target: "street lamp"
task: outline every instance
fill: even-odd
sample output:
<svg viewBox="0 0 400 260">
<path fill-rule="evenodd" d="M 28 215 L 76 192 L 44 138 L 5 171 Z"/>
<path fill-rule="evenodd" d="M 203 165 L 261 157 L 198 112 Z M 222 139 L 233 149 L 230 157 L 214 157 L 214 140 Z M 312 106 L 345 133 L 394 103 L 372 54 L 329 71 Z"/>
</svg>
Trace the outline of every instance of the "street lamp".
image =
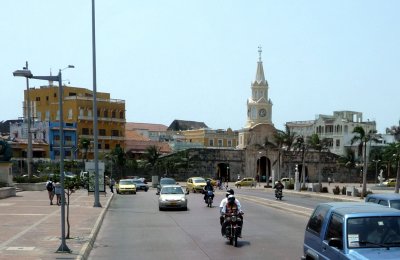
<svg viewBox="0 0 400 260">
<path fill-rule="evenodd" d="M 373 160 L 371 161 L 375 163 L 375 182 L 377 182 L 377 167 L 378 163 L 382 160 Z"/>
<path fill-rule="evenodd" d="M 31 124 L 31 108 L 29 90 L 29 79 L 30 78 L 26 77 L 26 86 L 27 92 L 26 101 L 26 105 L 27 111 L 26 109 L 27 118 L 26 116 L 27 124 L 27 134 L 28 134 L 27 138 L 28 142 L 27 147 L 27 155 L 26 159 L 27 165 L 27 174 L 29 178 L 32 178 L 32 163 L 31 165 L 32 159 L 32 143 Z M 27 70 L 28 70 L 28 63 L 26 60 L 26 66 L 22 69 Z"/>
<path fill-rule="evenodd" d="M 64 142 L 63 119 L 63 98 L 62 75 L 62 70 L 69 68 L 74 68 L 74 65 L 69 65 L 65 68 L 59 70 L 58 76 L 33 76 L 32 72 L 26 68 L 22 70 L 17 70 L 13 72 L 13 75 L 17 77 L 24 77 L 28 80 L 29 79 L 34 79 L 50 81 L 59 81 L 59 99 L 58 97 L 59 105 L 59 124 L 60 146 L 60 173 L 61 195 L 61 244 L 57 251 L 58 252 L 71 252 L 71 251 L 66 244 L 65 235 L 65 201 L 64 178 Z"/>
</svg>

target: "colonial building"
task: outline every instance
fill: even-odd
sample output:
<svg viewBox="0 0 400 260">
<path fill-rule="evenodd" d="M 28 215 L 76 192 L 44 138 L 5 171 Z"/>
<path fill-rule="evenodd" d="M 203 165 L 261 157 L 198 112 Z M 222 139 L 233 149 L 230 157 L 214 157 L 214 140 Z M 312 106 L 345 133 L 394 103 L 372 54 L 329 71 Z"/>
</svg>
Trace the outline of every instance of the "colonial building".
<svg viewBox="0 0 400 260">
<path fill-rule="evenodd" d="M 97 111 L 93 111 L 93 94 L 92 90 L 82 88 L 67 86 L 63 86 L 63 119 L 66 124 L 76 124 L 71 127 L 76 127 L 76 139 L 71 134 L 71 129 L 66 129 L 64 134 L 67 138 L 64 145 L 66 153 L 65 158 L 82 158 L 84 153 L 87 152 L 87 158 L 91 160 L 94 156 L 93 143 L 94 138 L 93 125 L 93 113 L 97 113 L 98 122 L 98 148 L 99 154 L 108 153 L 118 145 L 124 149 L 125 121 L 125 100 L 111 99 L 110 93 L 97 92 Z M 44 122 L 50 122 L 53 126 L 55 122 L 59 122 L 59 103 L 58 96 L 59 90 L 58 86 L 53 86 L 51 81 L 48 86 L 42 86 L 38 88 L 30 88 L 29 91 L 25 90 L 25 104 L 29 94 L 32 117 L 35 121 Z M 88 151 L 84 151 L 79 145 L 81 139 L 88 139 L 92 145 L 90 146 Z M 55 131 L 53 136 L 56 140 L 51 148 L 57 150 L 57 138 L 58 134 Z M 27 105 L 24 106 L 24 115 L 27 115 Z M 55 152 L 56 157 L 60 155 Z"/>
</svg>

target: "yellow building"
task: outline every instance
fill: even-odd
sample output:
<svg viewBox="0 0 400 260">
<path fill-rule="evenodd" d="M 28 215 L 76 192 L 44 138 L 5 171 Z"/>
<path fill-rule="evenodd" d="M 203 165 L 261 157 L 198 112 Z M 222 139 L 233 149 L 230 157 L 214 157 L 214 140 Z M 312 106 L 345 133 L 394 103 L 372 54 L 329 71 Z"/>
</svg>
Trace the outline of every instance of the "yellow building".
<svg viewBox="0 0 400 260">
<path fill-rule="evenodd" d="M 238 137 L 238 131 L 233 131 L 229 128 L 226 130 L 217 129 L 219 130 L 205 129 L 204 127 L 203 129 L 191 130 L 181 131 L 180 133 L 185 136 L 185 141 L 191 143 L 196 143 L 200 144 L 205 147 L 228 148 L 234 148 L 239 144 L 237 143 Z"/>
<path fill-rule="evenodd" d="M 125 121 L 125 100 L 111 99 L 109 93 L 97 92 L 98 141 L 98 146 L 99 156 L 103 153 L 108 153 L 118 145 L 124 150 Z M 80 140 L 85 139 L 90 140 L 91 144 L 87 153 L 87 158 L 91 160 L 94 156 L 93 143 L 94 138 L 93 134 L 93 91 L 88 89 L 68 86 L 63 86 L 63 117 L 64 123 L 77 123 L 77 143 L 79 148 Z M 35 120 L 55 122 L 59 121 L 59 102 L 58 98 L 59 88 L 55 86 L 52 85 L 48 86 L 42 86 L 39 88 L 30 88 L 29 93 L 31 104 L 31 112 Z M 78 152 L 78 158 L 83 158 L 84 152 L 81 148 Z M 25 89 L 25 101 L 28 93 Z"/>
</svg>

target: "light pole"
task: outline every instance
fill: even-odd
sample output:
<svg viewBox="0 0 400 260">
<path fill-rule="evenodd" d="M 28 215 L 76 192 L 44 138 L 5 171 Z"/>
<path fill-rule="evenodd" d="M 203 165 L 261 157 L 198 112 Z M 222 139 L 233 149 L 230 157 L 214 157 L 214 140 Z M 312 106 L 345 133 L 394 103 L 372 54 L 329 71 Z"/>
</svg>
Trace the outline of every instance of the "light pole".
<svg viewBox="0 0 400 260">
<path fill-rule="evenodd" d="M 30 78 L 26 77 L 26 86 L 27 90 L 26 99 L 26 108 L 27 118 L 26 116 L 27 124 L 27 135 L 28 133 L 27 140 L 28 141 L 27 148 L 27 161 L 26 159 L 27 165 L 27 170 L 28 178 L 31 179 L 32 177 L 32 143 L 31 124 L 31 106 L 29 90 L 29 79 Z M 28 70 L 28 61 L 26 61 L 26 66 L 22 69 L 27 70 Z"/>
<path fill-rule="evenodd" d="M 378 163 L 382 160 L 373 160 L 371 161 L 375 163 L 375 182 L 377 182 L 377 167 Z"/>
<path fill-rule="evenodd" d="M 258 179 L 257 177 L 258 181 L 258 186 L 260 187 L 261 171 L 261 158 L 262 152 L 259 151 L 258 154 L 259 154 L 258 169 Z"/>
<path fill-rule="evenodd" d="M 93 121 L 94 143 L 94 154 L 95 174 L 95 178 L 94 207 L 102 207 L 100 203 L 99 194 L 99 178 L 98 155 L 98 129 L 97 116 L 98 118 L 97 111 L 97 97 L 96 74 L 96 57 L 95 34 L 95 0 L 92 0 L 92 40 L 93 72 Z"/>
<path fill-rule="evenodd" d="M 59 81 L 59 95 L 58 99 L 59 103 L 59 124 L 60 146 L 60 173 L 61 195 L 61 244 L 58 249 L 57 252 L 67 253 L 71 251 L 66 244 L 65 233 L 65 201 L 64 178 L 64 142 L 63 119 L 63 99 L 62 76 L 62 70 L 69 68 L 74 68 L 74 65 L 68 65 L 68 67 L 59 70 L 58 76 L 33 76 L 30 70 L 26 69 L 13 71 L 13 75 L 19 77 L 24 77 L 28 80 L 29 79 L 34 79 L 50 81 Z"/>
</svg>

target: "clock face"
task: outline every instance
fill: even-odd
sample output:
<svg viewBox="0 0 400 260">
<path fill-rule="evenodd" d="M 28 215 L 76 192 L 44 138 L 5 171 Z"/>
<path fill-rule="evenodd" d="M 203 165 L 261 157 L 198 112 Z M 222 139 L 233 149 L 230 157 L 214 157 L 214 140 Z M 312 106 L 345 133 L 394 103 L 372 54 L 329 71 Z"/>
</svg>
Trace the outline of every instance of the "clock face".
<svg viewBox="0 0 400 260">
<path fill-rule="evenodd" d="M 259 112 L 259 116 L 261 117 L 265 117 L 266 115 L 266 110 L 264 109 L 260 109 Z"/>
</svg>

